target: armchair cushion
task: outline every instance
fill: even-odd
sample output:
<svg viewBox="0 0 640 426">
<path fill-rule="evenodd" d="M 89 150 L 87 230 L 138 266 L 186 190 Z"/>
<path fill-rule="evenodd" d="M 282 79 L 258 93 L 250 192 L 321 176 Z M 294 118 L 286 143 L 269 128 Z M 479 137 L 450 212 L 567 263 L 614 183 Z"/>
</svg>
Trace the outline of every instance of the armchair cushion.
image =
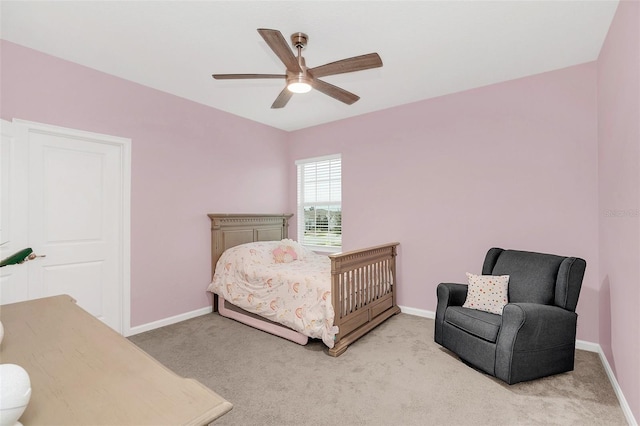
<svg viewBox="0 0 640 426">
<path fill-rule="evenodd" d="M 496 314 L 462 307 L 452 306 L 446 310 L 444 321 L 470 334 L 492 343 L 496 342 L 502 321 L 501 316 Z"/>
</svg>

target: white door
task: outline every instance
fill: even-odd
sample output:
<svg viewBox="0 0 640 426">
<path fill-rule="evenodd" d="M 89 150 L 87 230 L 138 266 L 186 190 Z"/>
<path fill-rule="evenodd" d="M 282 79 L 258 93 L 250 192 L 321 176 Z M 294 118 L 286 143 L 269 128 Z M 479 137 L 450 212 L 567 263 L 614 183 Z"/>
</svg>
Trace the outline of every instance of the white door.
<svg viewBox="0 0 640 426">
<path fill-rule="evenodd" d="M 60 294 L 69 294 L 86 310 L 120 333 L 129 327 L 128 318 L 128 275 L 128 219 L 128 176 L 127 163 L 129 140 L 22 121 L 14 121 L 13 128 L 15 133 L 9 169 L 10 176 L 7 187 L 12 201 L 9 214 L 9 229 L 13 237 L 14 227 L 26 233 L 26 240 L 16 236 L 27 247 L 31 247 L 35 253 L 47 256 L 19 265 L 2 268 L 17 271 L 6 279 L 8 290 L 6 296 L 4 283 L 0 295 L 1 303 L 8 303 L 10 299 L 25 299 L 23 288 L 27 289 L 26 300 Z M 25 248 L 12 244 L 14 251 Z"/>
<path fill-rule="evenodd" d="M 16 182 L 26 179 L 26 169 L 19 167 L 14 160 L 16 153 L 17 142 L 12 124 L 2 120 L 1 127 L 0 164 L 0 189 L 1 193 L 0 216 L 0 260 L 24 248 L 28 247 L 27 222 L 23 214 L 26 210 L 26 192 L 21 192 Z M 28 298 L 28 289 L 26 284 L 28 279 L 27 269 L 23 267 L 8 266 L 0 269 L 0 304 L 17 302 Z"/>
</svg>

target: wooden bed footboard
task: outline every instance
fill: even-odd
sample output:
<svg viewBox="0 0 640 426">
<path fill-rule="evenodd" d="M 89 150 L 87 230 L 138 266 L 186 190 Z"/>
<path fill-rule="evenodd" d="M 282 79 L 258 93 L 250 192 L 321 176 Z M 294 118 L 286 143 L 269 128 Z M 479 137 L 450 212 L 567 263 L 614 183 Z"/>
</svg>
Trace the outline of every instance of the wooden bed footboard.
<svg viewBox="0 0 640 426">
<path fill-rule="evenodd" d="M 344 352 L 350 344 L 390 317 L 400 312 L 400 308 L 396 304 L 395 286 L 396 282 L 396 260 L 398 242 L 387 244 L 359 250 L 329 255 L 331 262 L 332 303 L 335 311 L 334 324 L 339 327 L 339 332 L 336 336 L 335 345 L 328 351 L 331 356 L 338 356 Z"/>
</svg>

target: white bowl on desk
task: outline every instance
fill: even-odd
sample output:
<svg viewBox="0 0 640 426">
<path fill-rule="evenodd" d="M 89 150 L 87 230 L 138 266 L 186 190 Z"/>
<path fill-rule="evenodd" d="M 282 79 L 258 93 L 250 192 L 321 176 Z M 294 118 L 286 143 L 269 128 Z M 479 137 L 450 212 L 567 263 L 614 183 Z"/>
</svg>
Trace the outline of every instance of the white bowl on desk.
<svg viewBox="0 0 640 426">
<path fill-rule="evenodd" d="M 9 426 L 20 425 L 18 420 L 25 410 L 29 402 L 31 394 L 31 387 L 29 375 L 22 367 L 14 364 L 0 364 L 0 426 Z"/>
</svg>

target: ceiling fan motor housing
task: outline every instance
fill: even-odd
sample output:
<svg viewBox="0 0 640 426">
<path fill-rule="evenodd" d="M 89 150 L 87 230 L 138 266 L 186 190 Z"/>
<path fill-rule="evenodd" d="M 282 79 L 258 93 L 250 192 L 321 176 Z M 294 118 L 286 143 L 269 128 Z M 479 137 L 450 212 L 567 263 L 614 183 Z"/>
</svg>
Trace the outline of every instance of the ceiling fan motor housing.
<svg viewBox="0 0 640 426">
<path fill-rule="evenodd" d="M 293 47 L 297 49 L 298 48 L 305 48 L 308 42 L 308 36 L 302 32 L 298 32 L 291 35 L 291 39 Z"/>
</svg>

